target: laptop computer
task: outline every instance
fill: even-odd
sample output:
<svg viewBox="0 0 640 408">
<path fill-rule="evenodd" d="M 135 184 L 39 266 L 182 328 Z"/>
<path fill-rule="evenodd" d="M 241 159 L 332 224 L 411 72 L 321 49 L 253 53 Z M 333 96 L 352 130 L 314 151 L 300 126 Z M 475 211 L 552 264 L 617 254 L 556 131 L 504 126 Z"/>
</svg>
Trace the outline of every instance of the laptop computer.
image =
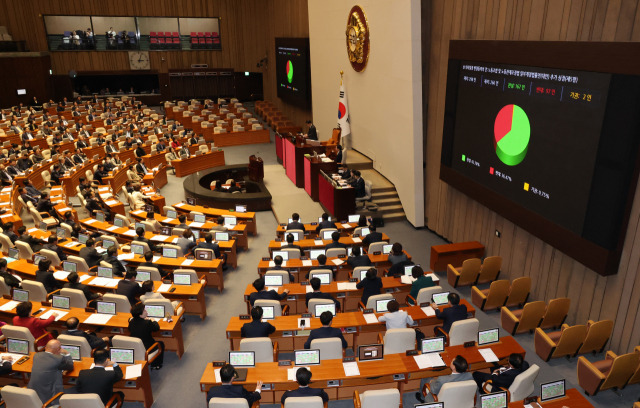
<svg viewBox="0 0 640 408">
<path fill-rule="evenodd" d="M 334 317 L 336 314 L 336 306 L 335 302 L 330 304 L 316 304 L 314 308 L 314 317 L 319 318 L 322 313 L 326 311 L 327 311 L 331 312 Z"/>
<path fill-rule="evenodd" d="M 119 364 L 134 364 L 134 349 L 118 348 L 110 348 L 110 360 Z"/>
<path fill-rule="evenodd" d="M 311 349 L 309 350 L 294 350 L 294 364 L 297 366 L 316 365 L 320 365 L 320 349 Z"/>
</svg>

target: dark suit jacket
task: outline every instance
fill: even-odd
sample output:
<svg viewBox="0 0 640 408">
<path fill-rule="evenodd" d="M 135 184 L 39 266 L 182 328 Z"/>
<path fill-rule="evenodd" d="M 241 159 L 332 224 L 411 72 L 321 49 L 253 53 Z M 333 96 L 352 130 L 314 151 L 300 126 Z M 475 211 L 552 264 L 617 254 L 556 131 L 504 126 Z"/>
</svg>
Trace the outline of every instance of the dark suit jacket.
<svg viewBox="0 0 640 408">
<path fill-rule="evenodd" d="M 146 349 L 152 346 L 155 342 L 152 333 L 160 330 L 159 324 L 156 321 L 144 319 L 139 317 L 133 318 L 129 321 L 129 329 L 131 337 L 135 337 L 141 339 Z"/>
<path fill-rule="evenodd" d="M 88 286 L 78 282 L 74 284 L 68 282 L 64 284 L 64 288 L 68 288 L 75 289 L 83 291 L 84 294 L 87 300 L 90 301 L 98 298 L 99 294 L 92 292 L 90 288 Z"/>
<path fill-rule="evenodd" d="M 303 250 L 300 246 L 293 244 L 288 244 L 281 247 L 282 248 L 294 248 L 299 250 L 301 256 L 305 255 Z"/>
<path fill-rule="evenodd" d="M 0 276 L 4 279 L 5 283 L 7 286 L 15 288 L 20 286 L 20 282 L 17 278 L 6 271 L 2 271 L 4 272 L 0 272 Z"/>
<path fill-rule="evenodd" d="M 316 228 L 316 233 L 319 233 L 322 229 L 329 228 L 336 228 L 337 230 L 337 226 L 331 221 L 323 221 L 319 223 Z"/>
<path fill-rule="evenodd" d="M 361 176 L 359 179 L 355 180 L 352 184 L 352 185 L 355 189 L 355 197 L 358 198 L 363 197 L 366 195 L 365 184 L 364 180 Z"/>
<path fill-rule="evenodd" d="M 210 249 L 214 251 L 214 254 L 216 258 L 220 258 L 222 256 L 221 255 L 218 243 L 214 243 L 201 242 L 197 244 L 193 250 L 200 248 L 205 249 Z"/>
<path fill-rule="evenodd" d="M 84 247 L 79 251 L 79 256 L 85 260 L 90 268 L 91 268 L 99 264 L 102 259 L 102 255 L 99 254 L 95 248 Z"/>
<path fill-rule="evenodd" d="M 317 131 L 315 125 L 312 124 L 309 129 L 308 133 L 307 134 L 308 139 L 317 140 L 318 140 Z"/>
<path fill-rule="evenodd" d="M 512 368 L 502 372 L 503 373 L 491 375 L 491 379 L 494 387 L 502 387 L 507 389 L 511 386 L 517 375 L 518 375 L 525 371 L 529 368 L 529 362 L 523 361 L 523 366 L 519 369 Z"/>
<path fill-rule="evenodd" d="M 136 297 L 137 297 L 145 293 L 144 292 L 138 283 L 125 279 L 119 281 L 116 290 L 116 294 L 126 295 L 129 300 L 131 305 L 137 303 Z"/>
<path fill-rule="evenodd" d="M 295 221 L 290 223 L 286 226 L 286 230 L 299 229 L 305 231 L 304 223 L 296 222 Z M 286 234 L 285 235 L 286 237 Z"/>
<path fill-rule="evenodd" d="M 439 309 L 435 311 L 436 317 L 439 319 L 443 320 L 443 330 L 448 334 L 452 324 L 457 321 L 467 319 L 467 309 L 465 305 L 459 305 L 461 304 L 448 307 L 441 310 Z"/>
<path fill-rule="evenodd" d="M 92 349 L 103 348 L 107 346 L 106 342 L 101 338 L 95 335 L 89 334 L 81 330 L 67 330 L 62 334 L 80 337 L 82 337 L 86 339 Z"/>
<path fill-rule="evenodd" d="M 36 280 L 44 285 L 46 292 L 50 293 L 58 288 L 58 284 L 52 272 L 48 271 L 36 271 Z"/>
<path fill-rule="evenodd" d="M 263 290 L 259 292 L 254 292 L 250 294 L 250 303 L 252 307 L 254 303 L 257 299 L 262 299 L 281 300 L 285 299 L 287 295 L 283 293 L 279 294 L 275 291 L 273 290 L 269 291 Z"/>
<path fill-rule="evenodd" d="M 103 367 L 97 366 L 91 369 L 81 370 L 78 376 L 77 382 L 75 387 L 78 393 L 94 393 L 99 395 L 104 405 L 112 397 L 114 384 L 123 378 L 123 374 L 122 369 L 118 366 L 113 367 L 113 371 L 108 371 Z"/>
<path fill-rule="evenodd" d="M 355 268 L 361 266 L 371 266 L 372 264 L 368 256 L 366 255 L 361 255 L 359 256 L 352 256 L 347 259 L 347 263 L 350 267 Z"/>
<path fill-rule="evenodd" d="M 342 348 L 347 348 L 348 345 L 346 340 L 344 338 L 340 329 L 331 327 L 323 327 L 311 330 L 307 340 L 304 345 L 304 349 L 309 349 L 312 341 L 315 339 L 330 338 L 340 338 L 342 343 Z"/>
<path fill-rule="evenodd" d="M 312 299 L 325 299 L 332 300 L 336 305 L 336 310 L 340 310 L 340 305 L 338 301 L 330 294 L 329 293 L 317 292 L 312 292 L 310 293 L 306 293 L 305 298 L 306 305 L 308 308 L 309 302 Z M 309 312 L 313 314 L 313 310 Z"/>
<path fill-rule="evenodd" d="M 246 390 L 243 386 L 239 385 L 228 384 L 228 385 L 223 384 L 219 386 L 213 387 L 207 392 L 207 403 L 213 398 L 242 398 L 246 399 L 250 407 L 256 401 L 260 400 L 261 396 L 260 392 L 250 392 Z"/>
<path fill-rule="evenodd" d="M 126 271 L 126 270 L 123 264 L 118 260 L 116 256 L 110 256 L 112 257 L 107 257 L 104 261 L 112 265 L 113 269 L 114 276 L 123 276 Z"/>
<path fill-rule="evenodd" d="M 363 238 L 362 243 L 364 248 L 368 248 L 371 243 L 383 241 L 383 234 L 379 232 L 375 231 L 372 231 L 372 232 Z"/>
<path fill-rule="evenodd" d="M 333 248 L 342 248 L 346 249 L 347 247 L 347 245 L 343 243 L 339 242 L 332 242 L 328 244 L 325 247 L 326 250 Z"/>
<path fill-rule="evenodd" d="M 252 321 L 252 322 L 244 324 L 241 329 L 241 337 L 244 338 L 267 337 L 275 331 L 275 327 L 268 322 Z"/>
<path fill-rule="evenodd" d="M 300 386 L 297 390 L 286 391 L 281 398 L 281 402 L 284 406 L 285 402 L 285 399 L 289 397 L 312 397 L 317 396 L 321 397 L 324 403 L 328 402 L 329 396 L 324 390 L 319 388 L 303 387 Z"/>
<path fill-rule="evenodd" d="M 366 278 L 361 281 L 357 283 L 356 287 L 359 289 L 363 289 L 363 294 L 361 298 L 362 303 L 366 306 L 368 300 L 370 296 L 380 294 L 383 286 L 380 278 L 376 277 L 375 279 L 370 279 Z"/>
</svg>

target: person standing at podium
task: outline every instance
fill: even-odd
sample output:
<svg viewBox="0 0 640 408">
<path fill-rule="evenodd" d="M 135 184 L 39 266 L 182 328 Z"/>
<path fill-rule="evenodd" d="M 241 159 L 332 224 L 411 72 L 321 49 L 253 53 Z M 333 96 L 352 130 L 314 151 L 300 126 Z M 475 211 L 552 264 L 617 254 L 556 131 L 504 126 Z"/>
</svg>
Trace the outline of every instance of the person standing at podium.
<svg viewBox="0 0 640 408">
<path fill-rule="evenodd" d="M 313 140 L 318 140 L 317 131 L 315 126 L 312 122 L 311 120 L 307 120 L 306 123 L 309 126 L 308 131 L 306 135 L 304 136 L 308 139 Z"/>
</svg>

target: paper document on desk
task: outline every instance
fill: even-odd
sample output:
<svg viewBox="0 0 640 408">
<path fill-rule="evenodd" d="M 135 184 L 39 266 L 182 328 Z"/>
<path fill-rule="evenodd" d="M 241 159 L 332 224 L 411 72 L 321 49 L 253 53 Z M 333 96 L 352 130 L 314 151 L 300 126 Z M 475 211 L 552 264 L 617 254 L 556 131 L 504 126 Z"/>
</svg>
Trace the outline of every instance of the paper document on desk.
<svg viewBox="0 0 640 408">
<path fill-rule="evenodd" d="M 432 273 L 428 273 L 430 274 L 425 275 L 431 278 L 433 282 L 437 283 L 438 281 L 439 283 L 439 278 L 436 274 Z"/>
<path fill-rule="evenodd" d="M 166 235 L 156 235 L 151 238 L 151 241 L 164 241 L 170 237 Z"/>
<path fill-rule="evenodd" d="M 38 229 L 36 228 L 31 228 L 26 231 L 30 234 L 36 231 L 38 231 Z"/>
<path fill-rule="evenodd" d="M 63 207 L 65 208 L 58 209 L 59 213 L 63 214 L 67 212 L 68 211 L 72 211 L 72 209 L 68 207 Z"/>
<path fill-rule="evenodd" d="M 173 284 L 161 284 L 158 288 L 156 292 L 168 292 L 170 289 L 172 285 Z"/>
<path fill-rule="evenodd" d="M 296 374 L 298 370 L 298 369 L 302 368 L 304 367 L 299 367 L 298 366 L 291 368 L 290 367 L 287 371 L 287 377 L 288 381 L 297 381 Z M 306 368 L 310 371 L 311 371 L 310 367 L 305 367 L 303 368 Z"/>
<path fill-rule="evenodd" d="M 313 264 L 312 260 L 303 260 L 302 262 L 302 266 L 308 267 L 313 265 Z"/>
<path fill-rule="evenodd" d="M 120 227 L 113 225 L 115 226 L 111 226 L 107 228 L 108 229 L 106 230 L 111 232 L 117 230 L 119 227 L 120 229 Z"/>
<path fill-rule="evenodd" d="M 20 359 L 24 357 L 25 356 L 21 354 L 9 353 L 1 353 L 2 356 L 8 356 L 12 358 L 11 364 L 13 365 L 14 364 Z"/>
<path fill-rule="evenodd" d="M 53 274 L 55 279 L 60 280 L 64 280 L 68 277 L 69 273 L 70 272 L 60 271 L 55 271 Z"/>
<path fill-rule="evenodd" d="M 107 281 L 105 285 L 104 285 L 105 287 L 114 288 L 118 286 L 119 280 L 117 279 L 107 279 Z"/>
<path fill-rule="evenodd" d="M 361 243 L 362 241 L 360 237 L 356 237 L 352 238 L 353 243 Z"/>
<path fill-rule="evenodd" d="M 188 226 L 195 228 L 202 228 L 204 225 L 204 223 L 198 222 L 193 222 Z"/>
<path fill-rule="evenodd" d="M 191 265 L 194 261 L 193 259 L 186 259 L 182 262 L 181 266 L 187 266 Z"/>
<path fill-rule="evenodd" d="M 125 373 L 125 379 L 134 379 L 142 376 L 142 365 L 140 364 L 135 364 L 133 365 L 126 366 Z"/>
<path fill-rule="evenodd" d="M 79 280 L 81 283 L 93 277 L 89 275 L 83 275 L 81 276 L 80 276 Z"/>
<path fill-rule="evenodd" d="M 107 314 L 94 313 L 89 316 L 83 323 L 85 324 L 89 324 L 104 325 L 109 321 L 112 316 L 113 315 Z"/>
<path fill-rule="evenodd" d="M 439 353 L 429 353 L 425 354 L 419 355 L 414 356 L 414 360 L 420 369 L 425 369 L 431 367 L 445 366 L 445 364 Z"/>
<path fill-rule="evenodd" d="M 129 260 L 134 258 L 135 257 L 135 253 L 122 253 L 124 254 L 119 254 L 117 257 L 118 260 Z"/>
<path fill-rule="evenodd" d="M 71 248 L 77 245 L 80 245 L 80 243 L 76 241 L 72 241 L 64 244 L 63 246 L 67 248 Z"/>
<path fill-rule="evenodd" d="M 55 313 L 59 316 L 56 316 L 55 321 L 59 320 L 63 317 L 68 314 L 68 312 L 57 310 L 56 310 L 51 309 L 44 313 L 43 313 L 39 316 L 41 320 L 45 320 L 47 319 Z"/>
<path fill-rule="evenodd" d="M 183 204 L 185 203 L 178 203 L 173 206 L 175 207 L 179 207 L 179 208 L 185 205 Z"/>
<path fill-rule="evenodd" d="M 323 246 L 324 244 L 323 240 L 314 240 L 314 245 L 319 246 Z"/>
<path fill-rule="evenodd" d="M 157 263 L 161 258 L 160 256 L 155 255 L 154 257 L 153 255 L 152 261 L 153 263 Z"/>
<path fill-rule="evenodd" d="M 221 383 L 220 371 L 219 367 L 218 369 L 214 369 L 214 374 L 216 384 L 217 383 Z"/>
<path fill-rule="evenodd" d="M 353 290 L 357 290 L 357 286 L 356 288 L 357 283 L 355 282 L 338 282 L 337 285 L 338 290 L 340 291 Z"/>
<path fill-rule="evenodd" d="M 10 301 L 1 306 L 0 307 L 0 311 L 8 311 L 14 309 L 20 302 L 11 300 L 13 301 Z"/>
<path fill-rule="evenodd" d="M 421 307 L 421 309 L 426 316 L 429 317 L 435 316 L 435 311 L 431 306 L 427 306 L 425 307 Z"/>
<path fill-rule="evenodd" d="M 91 285 L 98 286 L 107 286 L 109 280 L 108 278 L 100 277 L 96 277 L 91 281 Z"/>
<path fill-rule="evenodd" d="M 366 313 L 368 314 L 364 314 L 363 316 L 367 324 L 373 324 L 378 323 L 378 319 L 374 313 Z"/>
<path fill-rule="evenodd" d="M 407 275 L 402 275 L 401 278 L 401 283 L 404 284 L 412 284 L 416 279 L 411 276 Z"/>
<path fill-rule="evenodd" d="M 163 218 L 165 219 L 161 222 L 170 223 L 174 221 L 176 220 L 173 218 Z"/>
<path fill-rule="evenodd" d="M 351 228 L 350 224 L 339 224 L 343 227 L 341 228 L 347 229 Z"/>
<path fill-rule="evenodd" d="M 499 359 L 496 355 L 491 348 L 484 348 L 478 350 L 486 362 L 497 362 L 500 360 Z"/>
<path fill-rule="evenodd" d="M 87 223 L 86 224 L 90 225 L 98 221 L 96 220 L 98 219 L 90 219 L 83 222 Z"/>
<path fill-rule="evenodd" d="M 137 235 L 136 234 L 135 230 L 128 230 L 123 233 L 124 235 L 133 237 Z"/>
<path fill-rule="evenodd" d="M 345 374 L 345 376 L 349 377 L 350 376 L 356 376 L 360 375 L 359 368 L 357 362 L 346 362 L 348 363 L 343 363 L 343 367 Z"/>
<path fill-rule="evenodd" d="M 131 214 L 133 214 L 137 215 L 142 213 L 142 211 L 140 210 L 133 210 L 135 211 L 130 211 Z"/>
<path fill-rule="evenodd" d="M 333 259 L 332 262 L 336 265 L 340 265 L 344 263 L 344 261 L 343 260 L 338 258 L 339 259 Z"/>
<path fill-rule="evenodd" d="M 311 293 L 313 292 L 313 288 L 309 285 L 306 285 L 305 287 L 306 293 Z"/>
<path fill-rule="evenodd" d="M 119 201 L 113 200 L 108 200 L 110 201 L 106 201 L 105 203 L 110 206 L 116 205 L 120 203 Z"/>
</svg>

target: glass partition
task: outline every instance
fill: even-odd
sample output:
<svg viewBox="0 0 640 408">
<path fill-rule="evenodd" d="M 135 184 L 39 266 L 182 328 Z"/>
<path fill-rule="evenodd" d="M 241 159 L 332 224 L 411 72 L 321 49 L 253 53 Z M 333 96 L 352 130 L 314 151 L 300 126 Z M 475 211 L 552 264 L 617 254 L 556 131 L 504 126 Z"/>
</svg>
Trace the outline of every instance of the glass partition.
<svg viewBox="0 0 640 408">
<path fill-rule="evenodd" d="M 180 18 L 179 21 L 181 37 L 189 40 L 189 47 L 184 49 L 221 49 L 221 46 L 219 32 L 219 20 L 216 18 Z"/>
<path fill-rule="evenodd" d="M 93 26 L 95 34 L 96 44 L 96 50 L 137 49 L 139 45 L 137 31 L 136 22 L 134 17 L 92 17 Z"/>
<path fill-rule="evenodd" d="M 94 37 L 91 22 L 90 16 L 45 16 L 44 19 L 47 35 L 48 44 L 50 50 L 78 50 L 95 49 Z"/>
<path fill-rule="evenodd" d="M 137 18 L 140 35 L 140 41 L 142 49 L 157 50 L 182 49 L 179 33 L 178 18 L 139 17 Z"/>
</svg>

